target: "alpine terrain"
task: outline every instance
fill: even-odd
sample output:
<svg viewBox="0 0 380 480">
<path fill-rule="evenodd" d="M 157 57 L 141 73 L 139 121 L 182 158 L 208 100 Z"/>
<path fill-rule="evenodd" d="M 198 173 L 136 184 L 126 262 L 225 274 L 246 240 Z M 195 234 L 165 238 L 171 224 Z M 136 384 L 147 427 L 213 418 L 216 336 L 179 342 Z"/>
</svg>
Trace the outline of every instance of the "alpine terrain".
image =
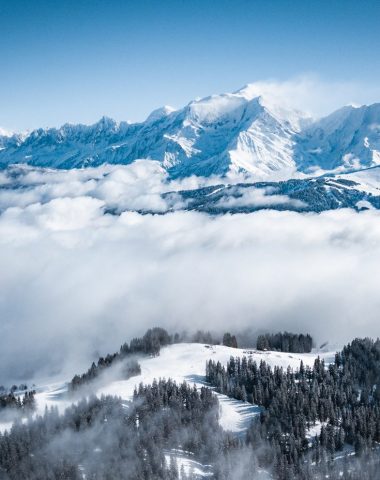
<svg viewBox="0 0 380 480">
<path fill-rule="evenodd" d="M 380 104 L 359 107 L 347 106 L 322 119 L 314 120 L 302 112 L 281 107 L 265 96 L 257 96 L 257 90 L 249 85 L 236 92 L 212 96 L 192 101 L 184 107 L 177 110 L 167 106 L 152 112 L 143 123 L 118 122 L 105 117 L 91 126 L 66 124 L 59 128 L 38 129 L 28 133 L 0 134 L 0 166 L 21 163 L 43 167 L 66 168 L 96 166 L 107 163 L 114 164 L 129 164 L 138 159 L 147 159 L 159 161 L 172 178 L 194 175 L 202 176 L 223 175 L 229 172 L 247 172 L 259 179 L 274 177 L 291 178 L 298 173 L 309 174 L 314 172 L 329 171 L 343 172 L 378 165 L 380 161 Z"/>
</svg>

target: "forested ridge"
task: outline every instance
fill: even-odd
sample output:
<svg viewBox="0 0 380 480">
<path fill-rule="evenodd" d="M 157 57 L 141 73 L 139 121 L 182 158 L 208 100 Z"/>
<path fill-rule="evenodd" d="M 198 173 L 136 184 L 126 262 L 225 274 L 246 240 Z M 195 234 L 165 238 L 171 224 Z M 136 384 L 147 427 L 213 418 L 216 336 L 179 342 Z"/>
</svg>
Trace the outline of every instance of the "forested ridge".
<svg viewBox="0 0 380 480">
<path fill-rule="evenodd" d="M 53 479 L 82 479 L 84 474 L 87 479 L 102 479 L 148 480 L 153 479 L 174 480 L 179 478 L 180 473 L 175 462 L 166 462 L 165 452 L 180 447 L 196 455 L 200 459 L 216 462 L 221 452 L 236 444 L 236 440 L 223 432 L 218 422 L 218 400 L 209 388 L 197 389 L 185 383 L 178 385 L 173 381 L 158 380 L 149 386 L 141 385 L 136 389 L 132 401 L 126 404 L 119 398 L 110 396 L 90 397 L 73 405 L 60 416 L 56 408 L 47 409 L 44 415 L 24 424 L 18 423 L 13 426 L 10 432 L 0 435 L 0 478 L 12 480 L 28 479 L 32 480 Z M 196 478 L 191 475 L 187 476 L 183 471 L 180 478 Z"/>
<path fill-rule="evenodd" d="M 248 357 L 231 357 L 226 365 L 211 360 L 206 363 L 206 381 L 219 392 L 262 407 L 260 415 L 252 422 L 245 435 L 237 436 L 224 431 L 219 424 L 219 406 L 217 397 L 209 387 L 197 388 L 186 383 L 178 384 L 171 380 L 157 379 L 150 385 L 138 384 L 130 401 L 110 396 L 96 397 L 90 394 L 61 413 L 55 408 L 47 409 L 43 415 L 16 422 L 10 431 L 0 435 L 0 480 L 84 479 L 99 480 L 153 480 L 199 479 L 199 474 L 179 468 L 174 460 L 176 451 L 186 452 L 206 467 L 208 478 L 216 480 L 241 480 L 261 478 L 262 471 L 278 480 L 318 480 L 323 478 L 377 480 L 380 466 L 380 392 L 377 387 L 380 381 L 380 340 L 354 339 L 335 355 L 334 361 L 328 365 L 318 357 L 312 367 L 301 364 L 296 370 L 271 367 L 263 361 L 257 363 Z M 185 337 L 168 335 L 164 329 L 151 329 L 142 337 L 122 345 L 118 353 L 99 359 L 96 376 L 110 365 L 134 363 L 136 353 L 156 356 L 162 346 L 181 341 Z M 235 347 L 235 337 L 228 332 L 221 341 Z M 198 338 L 212 337 L 207 333 L 197 332 Z M 29 399 L 34 400 L 34 393 L 24 392 Z M 23 404 L 22 397 L 15 396 L 17 402 Z"/>
<path fill-rule="evenodd" d="M 254 448 L 257 443 L 266 444 L 268 452 L 261 459 L 264 465 L 273 467 L 277 478 L 312 478 L 329 465 L 331 471 L 335 468 L 332 464 L 337 452 L 341 451 L 345 445 L 351 445 L 357 457 L 367 458 L 367 468 L 361 472 L 362 478 L 374 478 L 375 470 L 366 477 L 370 465 L 379 465 L 380 419 L 380 391 L 377 387 L 380 377 L 380 340 L 356 339 L 341 352 L 336 354 L 335 362 L 327 367 L 321 359 L 316 359 L 313 368 L 305 367 L 301 361 L 298 371 L 284 370 L 279 367 L 271 368 L 263 361 L 258 364 L 250 359 L 231 358 L 226 367 L 217 362 L 209 361 L 206 367 L 206 377 L 208 382 L 220 392 L 237 399 L 250 402 L 264 407 L 259 420 L 252 424 L 247 434 L 247 442 Z M 320 433 L 310 441 L 307 437 L 307 430 L 317 423 L 321 424 Z M 349 469 L 345 474 L 348 479 L 350 474 Z M 358 479 L 359 471 L 354 474 Z"/>
<path fill-rule="evenodd" d="M 147 330 L 145 334 L 141 337 L 135 337 L 130 342 L 126 342 L 121 345 L 119 351 L 99 358 L 97 362 L 93 362 L 90 368 L 84 374 L 76 374 L 69 383 L 69 390 L 73 392 L 97 379 L 112 366 L 119 365 L 118 377 L 125 380 L 141 373 L 141 368 L 136 358 L 137 355 L 158 356 L 162 347 L 172 344 L 176 344 L 185 342 L 198 343 L 204 343 L 212 345 L 221 343 L 224 345 L 237 348 L 237 344 L 236 337 L 226 332 L 221 339 L 217 336 L 212 336 L 210 332 L 201 330 L 191 334 L 185 332 L 171 335 L 164 329 L 160 327 L 155 327 Z"/>
<path fill-rule="evenodd" d="M 119 351 L 99 358 L 97 363 L 93 362 L 90 368 L 83 374 L 74 376 L 69 384 L 69 391 L 75 391 L 80 387 L 86 385 L 93 380 L 97 378 L 110 367 L 118 363 L 121 367 L 119 373 L 121 379 L 126 379 L 141 374 L 141 368 L 134 355 L 141 354 L 155 356 L 159 355 L 161 347 L 170 344 L 173 340 L 166 330 L 162 328 L 156 327 L 148 330 L 142 338 L 133 338 L 129 343 L 125 343 L 121 346 Z"/>
</svg>

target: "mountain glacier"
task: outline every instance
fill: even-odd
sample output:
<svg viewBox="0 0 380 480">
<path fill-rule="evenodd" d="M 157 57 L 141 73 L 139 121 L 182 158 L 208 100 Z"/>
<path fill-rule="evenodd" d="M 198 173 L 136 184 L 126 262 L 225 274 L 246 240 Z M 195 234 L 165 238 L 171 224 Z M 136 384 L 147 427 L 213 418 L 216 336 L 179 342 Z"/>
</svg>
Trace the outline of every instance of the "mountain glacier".
<svg viewBox="0 0 380 480">
<path fill-rule="evenodd" d="M 347 106 L 322 119 L 316 121 L 301 112 L 280 107 L 268 98 L 257 96 L 257 92 L 248 85 L 235 93 L 216 95 L 193 101 L 178 111 L 166 106 L 152 112 L 143 123 L 116 122 L 106 117 L 91 126 L 66 124 L 59 128 L 38 129 L 26 134 L 0 135 L 0 165 L 5 167 L 11 164 L 22 163 L 40 167 L 69 168 L 95 166 L 107 163 L 114 164 L 128 164 L 138 159 L 149 159 L 159 161 L 172 178 L 185 177 L 192 175 L 206 176 L 226 174 L 230 172 L 248 172 L 258 179 L 291 178 L 301 173 L 307 174 L 330 171 L 341 172 L 380 165 L 380 104 L 359 107 Z"/>
</svg>

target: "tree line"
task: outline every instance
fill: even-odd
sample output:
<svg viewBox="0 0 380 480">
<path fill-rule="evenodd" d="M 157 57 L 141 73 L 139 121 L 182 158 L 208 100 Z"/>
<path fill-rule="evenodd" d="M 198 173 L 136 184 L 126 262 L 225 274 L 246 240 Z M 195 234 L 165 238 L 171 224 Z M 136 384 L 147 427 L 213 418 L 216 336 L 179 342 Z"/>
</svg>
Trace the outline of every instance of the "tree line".
<svg viewBox="0 0 380 480">
<path fill-rule="evenodd" d="M 278 332 L 280 333 L 272 334 L 267 333 L 258 336 L 256 349 L 261 350 L 270 350 L 294 353 L 307 353 L 311 352 L 313 345 L 313 340 L 310 334 L 295 334 L 288 332 Z"/>
<path fill-rule="evenodd" d="M 218 344 L 222 343 L 224 345 L 237 348 L 237 344 L 236 337 L 226 332 L 221 339 L 212 335 L 209 331 L 199 330 L 192 334 L 184 333 L 171 335 L 164 329 L 160 327 L 149 328 L 142 337 L 133 338 L 130 342 L 126 342 L 121 345 L 119 351 L 99 358 L 97 362 L 93 362 L 90 368 L 82 374 L 76 374 L 68 384 L 68 388 L 70 392 L 76 391 L 81 387 L 87 385 L 92 381 L 99 378 L 108 368 L 118 363 L 124 362 L 120 372 L 120 378 L 125 380 L 134 376 L 141 374 L 141 368 L 139 363 L 133 356 L 140 355 L 158 356 L 162 347 L 172 344 L 187 342 L 195 343 Z"/>
<path fill-rule="evenodd" d="M 161 347 L 165 346 L 172 343 L 172 338 L 165 329 L 158 327 L 149 329 L 142 338 L 133 338 L 130 342 L 122 344 L 119 351 L 99 358 L 97 363 L 93 362 L 90 368 L 84 374 L 76 374 L 68 384 L 69 391 L 74 391 L 97 378 L 110 367 L 118 363 L 124 362 L 121 371 L 121 378 L 125 380 L 134 376 L 141 374 L 141 368 L 137 360 L 131 357 L 137 354 L 141 354 L 155 356 L 159 355 Z"/>
<path fill-rule="evenodd" d="M 6 393 L 0 395 L 0 410 L 8 408 L 15 409 L 21 412 L 21 411 L 29 413 L 35 410 L 36 403 L 35 402 L 35 391 L 31 390 L 24 393 L 24 395 L 15 395 L 14 391 Z"/>
</svg>

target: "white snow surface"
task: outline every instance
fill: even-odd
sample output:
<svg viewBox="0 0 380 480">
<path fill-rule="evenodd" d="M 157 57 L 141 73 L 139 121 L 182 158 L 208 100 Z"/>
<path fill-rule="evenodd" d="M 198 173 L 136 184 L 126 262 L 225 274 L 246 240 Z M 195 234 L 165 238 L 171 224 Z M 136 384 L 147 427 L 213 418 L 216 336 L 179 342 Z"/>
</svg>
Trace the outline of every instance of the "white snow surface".
<svg viewBox="0 0 380 480">
<path fill-rule="evenodd" d="M 341 178 L 351 180 L 358 183 L 353 188 L 367 192 L 372 194 L 376 196 L 380 195 L 380 167 L 373 167 L 342 175 L 337 175 L 337 178 Z"/>
</svg>

